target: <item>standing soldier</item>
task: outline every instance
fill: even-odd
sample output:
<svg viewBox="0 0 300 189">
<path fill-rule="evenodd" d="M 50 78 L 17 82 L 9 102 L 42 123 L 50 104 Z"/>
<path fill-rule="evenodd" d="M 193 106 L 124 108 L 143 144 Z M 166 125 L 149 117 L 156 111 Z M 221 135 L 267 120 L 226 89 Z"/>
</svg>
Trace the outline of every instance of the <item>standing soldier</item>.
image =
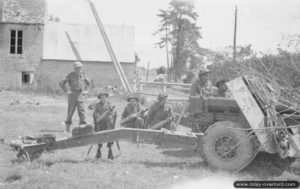
<svg viewBox="0 0 300 189">
<path fill-rule="evenodd" d="M 142 109 L 140 104 L 139 103 L 139 98 L 135 95 L 130 95 L 127 99 L 128 103 L 123 112 L 122 115 L 121 125 L 124 127 L 135 128 L 142 128 L 143 126 L 143 118 L 145 110 Z"/>
<path fill-rule="evenodd" d="M 153 104 L 150 108 L 148 115 L 145 122 L 145 128 L 151 127 L 161 122 L 173 117 L 173 111 L 171 106 L 167 104 L 167 99 L 168 95 L 165 93 L 160 93 L 158 96 L 158 101 Z M 171 122 L 167 122 L 163 127 L 164 127 L 170 130 L 171 128 Z"/>
<path fill-rule="evenodd" d="M 200 70 L 199 74 L 198 75 L 198 79 L 193 83 L 191 88 L 191 92 L 190 96 L 200 96 L 204 97 L 211 96 L 213 92 L 213 90 L 211 84 L 209 82 L 208 78 L 210 71 L 206 69 L 204 70 Z"/>
<path fill-rule="evenodd" d="M 114 110 L 114 108 L 108 100 L 109 94 L 105 91 L 101 91 L 98 96 L 98 99 L 100 99 L 99 103 L 96 104 L 93 114 L 94 124 L 94 128 L 95 132 L 97 132 L 107 130 L 111 130 L 115 128 L 115 122 L 117 114 Z M 113 159 L 113 156 L 111 148 L 113 144 L 113 142 L 109 142 L 108 141 L 107 146 L 109 149 L 108 155 L 108 159 Z M 98 144 L 97 155 L 96 153 L 96 158 L 101 158 L 101 152 L 102 144 Z"/>
<path fill-rule="evenodd" d="M 59 83 L 64 92 L 68 94 L 68 109 L 67 118 L 65 122 L 66 127 L 66 131 L 69 132 L 70 131 L 70 127 L 72 124 L 72 117 L 74 113 L 76 108 L 77 108 L 78 115 L 80 120 L 80 124 L 86 124 L 85 110 L 84 106 L 85 100 L 85 96 L 87 92 L 88 87 L 90 86 L 90 82 L 89 80 L 81 70 L 83 65 L 78 61 L 75 61 L 73 65 L 74 67 L 74 71 L 70 73 Z M 69 87 L 69 91 L 66 87 L 66 83 L 68 83 Z"/>
</svg>

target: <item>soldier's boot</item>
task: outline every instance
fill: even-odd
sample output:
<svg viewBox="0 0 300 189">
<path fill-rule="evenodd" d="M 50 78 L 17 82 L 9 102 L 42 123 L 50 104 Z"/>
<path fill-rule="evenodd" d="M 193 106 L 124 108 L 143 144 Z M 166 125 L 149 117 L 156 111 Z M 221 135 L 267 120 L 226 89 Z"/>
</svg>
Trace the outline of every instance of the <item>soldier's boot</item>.
<svg viewBox="0 0 300 189">
<path fill-rule="evenodd" d="M 102 145 L 101 143 L 101 145 L 99 144 L 98 143 L 98 147 L 96 155 L 96 159 L 102 158 L 101 149 Z"/>
<path fill-rule="evenodd" d="M 66 131 L 67 132 L 69 133 L 70 131 L 71 123 L 65 122 L 64 121 L 65 125 Z"/>
<path fill-rule="evenodd" d="M 109 147 L 108 155 L 108 159 L 114 159 L 111 147 Z"/>
</svg>

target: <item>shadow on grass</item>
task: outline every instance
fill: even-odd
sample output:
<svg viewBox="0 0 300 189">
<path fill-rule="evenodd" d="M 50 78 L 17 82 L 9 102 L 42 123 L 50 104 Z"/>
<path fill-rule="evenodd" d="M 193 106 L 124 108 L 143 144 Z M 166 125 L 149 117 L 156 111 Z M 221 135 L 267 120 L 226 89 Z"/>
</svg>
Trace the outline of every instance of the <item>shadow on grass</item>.
<svg viewBox="0 0 300 189">
<path fill-rule="evenodd" d="M 200 155 L 197 152 L 196 153 L 194 149 L 178 149 L 174 150 L 166 150 L 162 152 L 161 153 L 167 156 L 171 156 L 180 158 L 184 158 L 199 157 L 200 159 Z"/>
<path fill-rule="evenodd" d="M 161 162 L 143 161 L 128 161 L 125 163 L 132 164 L 141 164 L 148 168 L 154 168 L 158 167 L 163 168 L 171 168 L 188 169 L 198 169 L 200 168 L 209 169 L 209 168 L 206 162 L 203 161 L 199 162 Z"/>
<path fill-rule="evenodd" d="M 291 165 L 296 159 L 294 158 L 290 158 L 290 157 L 283 159 L 280 158 L 278 154 L 270 154 L 266 152 L 259 152 L 255 159 L 245 168 L 241 171 L 241 173 L 248 174 L 253 176 L 257 176 L 261 178 L 263 178 L 279 176 L 285 171 L 298 175 L 300 172 L 296 170 L 300 168 L 292 168 Z"/>
<path fill-rule="evenodd" d="M 5 181 L 10 183 L 13 182 L 17 181 L 22 179 L 22 176 L 17 174 L 15 174 L 8 176 L 5 180 Z"/>
<path fill-rule="evenodd" d="M 74 160 L 66 159 L 64 160 L 50 161 L 39 160 L 39 162 L 47 166 L 48 167 L 50 167 L 56 164 L 62 163 L 71 164 L 88 163 L 86 162 L 91 163 L 99 163 L 97 162 L 113 163 L 113 161 L 112 160 L 104 159 L 87 158 L 83 160 Z"/>
</svg>

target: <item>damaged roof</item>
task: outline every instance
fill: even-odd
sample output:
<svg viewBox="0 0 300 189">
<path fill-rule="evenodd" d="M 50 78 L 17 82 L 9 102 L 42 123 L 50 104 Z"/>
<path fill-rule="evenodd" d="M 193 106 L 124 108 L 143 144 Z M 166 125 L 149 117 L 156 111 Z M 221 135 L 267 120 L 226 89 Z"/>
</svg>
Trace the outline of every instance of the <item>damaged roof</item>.
<svg viewBox="0 0 300 189">
<path fill-rule="evenodd" d="M 3 7 L 2 8 L 2 22 L 20 23 L 37 24 L 43 24 L 44 22 L 45 15 L 46 9 L 46 0 L 0 0 Z"/>
</svg>

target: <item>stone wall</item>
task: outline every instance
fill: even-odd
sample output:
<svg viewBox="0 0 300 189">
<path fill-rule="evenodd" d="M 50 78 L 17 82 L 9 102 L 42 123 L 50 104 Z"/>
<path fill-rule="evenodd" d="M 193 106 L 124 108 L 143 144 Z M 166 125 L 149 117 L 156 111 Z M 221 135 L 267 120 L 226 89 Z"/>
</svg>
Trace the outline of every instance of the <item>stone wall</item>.
<svg viewBox="0 0 300 189">
<path fill-rule="evenodd" d="M 82 61 L 84 66 L 82 70 L 92 82 L 95 88 L 100 88 L 104 87 L 108 85 L 112 85 L 121 86 L 121 83 L 118 77 L 117 72 L 112 62 L 88 62 Z M 38 70 L 36 74 L 36 78 L 41 76 L 47 79 L 51 86 L 56 86 L 59 88 L 58 84 L 69 72 L 73 71 L 73 61 L 53 60 L 42 60 Z M 126 76 L 130 83 L 132 83 L 136 76 L 136 63 L 121 63 L 124 70 Z"/>
<path fill-rule="evenodd" d="M 41 60 L 43 48 L 43 25 L 37 24 L 18 24 L 0 23 L 0 88 L 2 89 L 27 87 L 29 85 L 22 85 L 22 72 L 34 72 L 38 66 Z M 23 30 L 23 54 L 10 54 L 10 30 Z"/>
</svg>

